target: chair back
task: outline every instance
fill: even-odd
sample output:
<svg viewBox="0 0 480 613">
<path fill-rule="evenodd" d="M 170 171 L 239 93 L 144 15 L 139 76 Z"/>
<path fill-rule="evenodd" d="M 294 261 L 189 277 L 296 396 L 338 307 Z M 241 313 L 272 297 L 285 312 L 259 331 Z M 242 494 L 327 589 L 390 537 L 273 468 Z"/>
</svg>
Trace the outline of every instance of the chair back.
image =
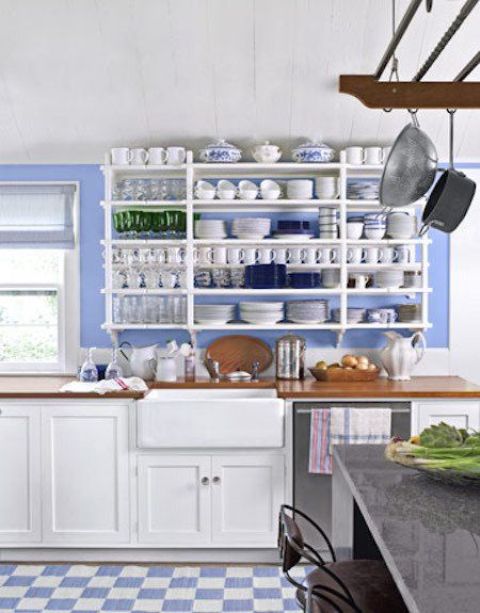
<svg viewBox="0 0 480 613">
<path fill-rule="evenodd" d="M 279 521 L 279 550 L 282 563 L 282 568 L 285 573 L 298 564 L 301 560 L 303 556 L 304 546 L 305 545 L 302 533 L 296 521 L 286 513 L 283 507 L 280 512 Z"/>
</svg>

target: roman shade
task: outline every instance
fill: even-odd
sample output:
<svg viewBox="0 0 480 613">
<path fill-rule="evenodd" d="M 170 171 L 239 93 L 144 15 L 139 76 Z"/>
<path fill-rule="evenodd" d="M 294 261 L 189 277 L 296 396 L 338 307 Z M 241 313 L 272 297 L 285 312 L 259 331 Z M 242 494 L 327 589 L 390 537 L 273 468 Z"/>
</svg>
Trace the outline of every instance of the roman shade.
<svg viewBox="0 0 480 613">
<path fill-rule="evenodd" d="M 32 248 L 73 249 L 75 243 L 73 219 L 73 209 L 75 189 L 74 184 L 16 183 L 0 185 L 0 248 Z"/>
</svg>

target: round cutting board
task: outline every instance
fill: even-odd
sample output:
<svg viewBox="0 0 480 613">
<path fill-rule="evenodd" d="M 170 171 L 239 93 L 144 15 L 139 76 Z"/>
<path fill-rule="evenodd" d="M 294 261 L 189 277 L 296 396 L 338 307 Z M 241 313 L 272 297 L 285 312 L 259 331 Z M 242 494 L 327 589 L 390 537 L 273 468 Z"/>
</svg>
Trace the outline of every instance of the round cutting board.
<svg viewBox="0 0 480 613">
<path fill-rule="evenodd" d="M 237 371 L 241 371 L 252 372 L 252 362 L 259 361 L 259 373 L 268 369 L 273 360 L 273 355 L 269 346 L 260 339 L 252 336 L 244 335 L 232 335 L 219 338 L 213 342 L 207 347 L 206 354 L 206 358 L 210 358 L 219 362 L 221 374 L 226 374 Z"/>
</svg>

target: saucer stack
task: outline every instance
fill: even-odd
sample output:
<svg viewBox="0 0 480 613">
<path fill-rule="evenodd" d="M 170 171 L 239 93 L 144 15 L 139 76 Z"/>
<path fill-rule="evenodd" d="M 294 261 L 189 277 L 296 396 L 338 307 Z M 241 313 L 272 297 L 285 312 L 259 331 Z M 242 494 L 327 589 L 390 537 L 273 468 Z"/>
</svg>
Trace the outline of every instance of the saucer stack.
<svg viewBox="0 0 480 613">
<path fill-rule="evenodd" d="M 321 176 L 316 178 L 316 198 L 326 200 L 334 199 L 338 198 L 338 178 L 334 176 Z"/>
<path fill-rule="evenodd" d="M 235 218 L 232 223 L 232 235 L 240 239 L 247 240 L 260 240 L 269 235 L 271 228 L 271 222 L 269 218 Z"/>
<path fill-rule="evenodd" d="M 295 180 L 289 180 L 287 184 L 287 195 L 288 199 L 297 200 L 308 200 L 313 198 L 313 181 L 308 179 L 299 179 Z"/>
<path fill-rule="evenodd" d="M 291 301 L 287 303 L 287 319 L 292 322 L 300 324 L 312 324 L 325 322 L 328 318 L 328 300 L 306 300 L 304 301 Z"/>
<path fill-rule="evenodd" d="M 347 198 L 353 200 L 378 200 L 379 196 L 379 181 L 376 179 L 364 179 L 362 180 L 349 180 L 347 184 Z"/>
<path fill-rule="evenodd" d="M 313 234 L 310 229 L 310 222 L 299 220 L 278 220 L 277 225 L 277 229 L 273 234 L 273 238 L 281 240 L 301 241 L 312 238 Z"/>
<path fill-rule="evenodd" d="M 400 288 L 404 283 L 404 274 L 403 270 L 389 269 L 380 270 L 375 273 L 375 286 L 378 288 L 384 288 L 393 289 Z"/>
<path fill-rule="evenodd" d="M 398 312 L 398 316 L 399 322 L 421 322 L 421 304 L 406 304 L 404 305 L 399 305 L 397 308 Z"/>
<path fill-rule="evenodd" d="M 319 208 L 319 238 L 326 239 L 337 239 L 338 237 L 337 210 L 334 208 Z"/>
<path fill-rule="evenodd" d="M 367 239 L 371 239 L 378 240 L 383 238 L 385 234 L 386 230 L 386 217 L 381 213 L 368 213 L 364 215 L 364 234 Z"/>
<path fill-rule="evenodd" d="M 367 309 L 361 308 L 352 307 L 347 309 L 347 323 L 351 324 L 355 324 L 359 323 L 364 322 L 366 317 Z M 332 317 L 335 322 L 340 322 L 340 308 L 336 308 L 332 310 Z"/>
<path fill-rule="evenodd" d="M 417 220 L 415 216 L 405 212 L 395 212 L 389 214 L 387 217 L 387 233 L 391 238 L 398 239 L 409 239 L 415 237 L 417 233 Z"/>
<path fill-rule="evenodd" d="M 199 220 L 195 222 L 195 237 L 203 239 L 223 239 L 228 236 L 227 229 L 227 225 L 225 221 L 221 220 L 209 219 Z"/>
<path fill-rule="evenodd" d="M 194 319 L 196 323 L 207 325 L 222 325 L 227 323 L 227 322 L 235 319 L 235 313 L 236 305 L 223 305 L 197 304 L 194 308 Z"/>
<path fill-rule="evenodd" d="M 257 325 L 272 325 L 284 320 L 284 302 L 263 302 L 259 303 L 249 302 L 240 302 L 240 317 L 242 321 Z"/>
</svg>

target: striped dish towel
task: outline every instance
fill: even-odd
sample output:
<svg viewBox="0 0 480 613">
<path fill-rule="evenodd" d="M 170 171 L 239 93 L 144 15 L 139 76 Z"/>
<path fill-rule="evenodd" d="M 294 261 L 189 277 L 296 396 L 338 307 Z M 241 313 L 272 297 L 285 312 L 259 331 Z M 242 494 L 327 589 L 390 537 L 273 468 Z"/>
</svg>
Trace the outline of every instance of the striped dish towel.
<svg viewBox="0 0 480 613">
<path fill-rule="evenodd" d="M 332 474 L 332 447 L 336 444 L 387 444 L 390 439 L 391 425 L 391 408 L 365 408 L 335 407 L 330 409 L 315 409 L 311 411 L 309 459 L 308 471 L 311 473 L 324 474 Z"/>
<path fill-rule="evenodd" d="M 331 440 L 330 432 L 331 414 L 331 410 L 327 408 L 325 409 L 312 409 L 310 419 L 310 436 L 309 459 L 308 470 L 310 473 L 331 474 L 332 470 L 332 458 L 330 450 Z"/>
</svg>

